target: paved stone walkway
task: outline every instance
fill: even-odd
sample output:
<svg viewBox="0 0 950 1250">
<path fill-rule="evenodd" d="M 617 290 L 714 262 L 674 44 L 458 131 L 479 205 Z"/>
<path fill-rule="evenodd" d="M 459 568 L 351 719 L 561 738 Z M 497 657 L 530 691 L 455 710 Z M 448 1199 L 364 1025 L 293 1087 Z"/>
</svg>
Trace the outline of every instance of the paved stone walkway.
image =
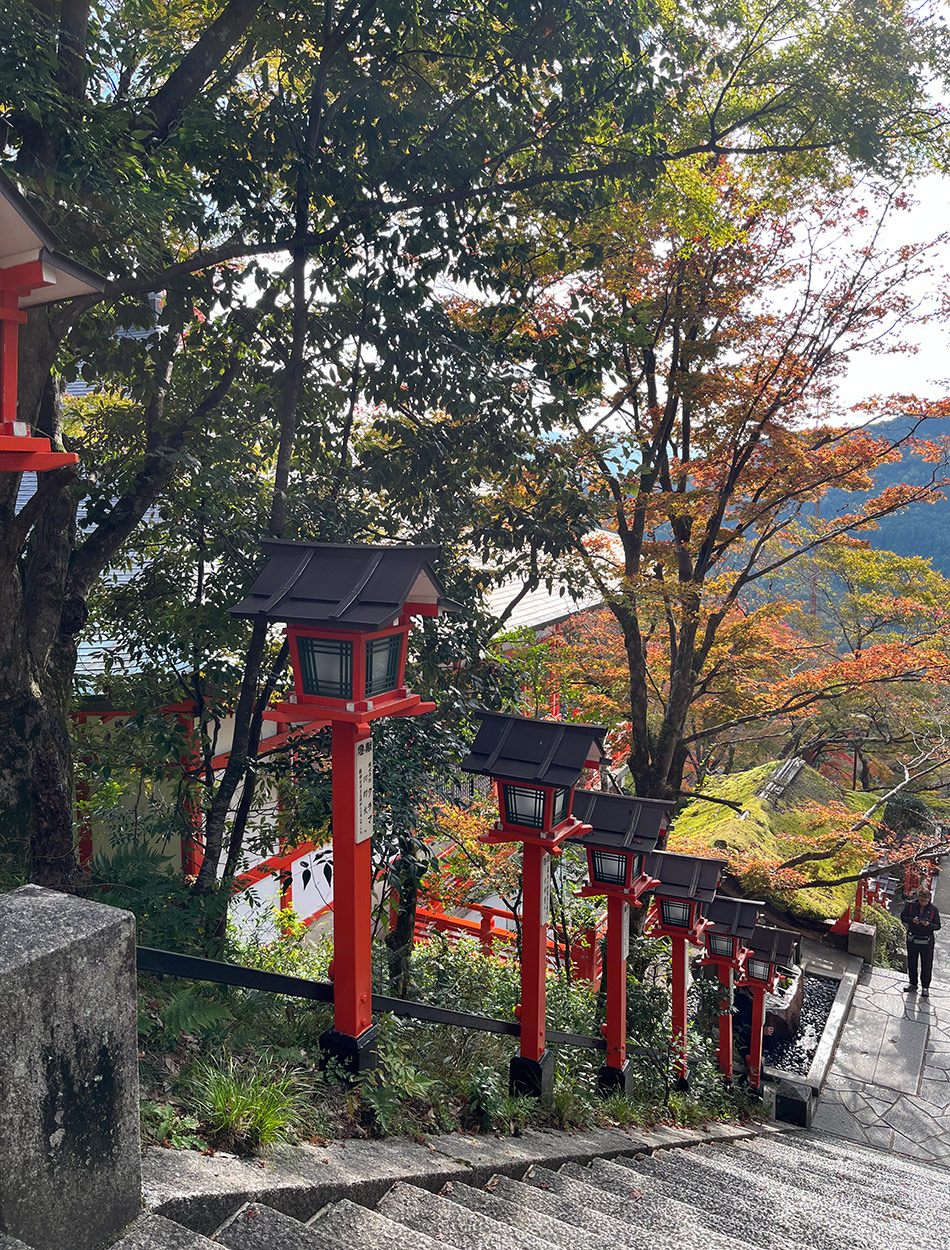
<svg viewBox="0 0 950 1250">
<path fill-rule="evenodd" d="M 944 926 L 937 936 L 933 982 L 929 1000 L 902 992 L 907 979 L 903 973 L 875 969 L 862 972 L 840 1045 L 815 1115 L 814 1128 L 846 1138 L 950 1168 L 950 864 L 947 860 L 934 893 Z"/>
</svg>

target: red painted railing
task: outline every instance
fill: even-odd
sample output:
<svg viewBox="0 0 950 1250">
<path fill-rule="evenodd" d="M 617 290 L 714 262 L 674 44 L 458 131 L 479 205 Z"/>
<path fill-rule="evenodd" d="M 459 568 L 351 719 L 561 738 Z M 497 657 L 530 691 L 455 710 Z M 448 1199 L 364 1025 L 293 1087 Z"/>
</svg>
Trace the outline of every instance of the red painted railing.
<svg viewBox="0 0 950 1250">
<path fill-rule="evenodd" d="M 447 935 L 451 939 L 471 938 L 478 941 L 484 953 L 493 954 L 496 941 L 512 948 L 516 938 L 515 930 L 497 925 L 496 920 L 514 921 L 513 912 L 484 905 L 468 905 L 466 909 L 478 914 L 478 919 L 452 916 L 444 912 L 421 908 L 417 910 L 415 932 L 417 939 L 425 940 L 436 932 Z M 600 916 L 597 926 L 586 930 L 580 939 L 570 944 L 566 954 L 574 977 L 591 982 L 595 986 L 599 984 L 602 974 L 600 943 L 606 920 Z M 550 962 L 554 962 L 558 955 L 564 960 L 565 947 L 563 942 L 549 938 L 547 944 Z M 503 959 L 515 952 L 502 949 L 496 953 Z"/>
</svg>

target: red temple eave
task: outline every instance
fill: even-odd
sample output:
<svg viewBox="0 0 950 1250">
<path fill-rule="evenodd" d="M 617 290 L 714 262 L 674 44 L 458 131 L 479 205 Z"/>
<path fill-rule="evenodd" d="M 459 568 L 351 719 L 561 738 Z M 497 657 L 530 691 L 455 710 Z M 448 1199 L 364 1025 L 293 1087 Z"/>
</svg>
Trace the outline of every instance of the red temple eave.
<svg viewBox="0 0 950 1250">
<path fill-rule="evenodd" d="M 77 463 L 79 458 L 73 453 L 53 451 L 48 438 L 32 437 L 29 426 L 18 419 L 17 402 L 18 329 L 26 320 L 25 308 L 101 292 L 105 280 L 60 252 L 58 239 L 9 180 L 0 173 L 0 471 L 15 472 L 35 471 L 42 472 Z"/>
</svg>

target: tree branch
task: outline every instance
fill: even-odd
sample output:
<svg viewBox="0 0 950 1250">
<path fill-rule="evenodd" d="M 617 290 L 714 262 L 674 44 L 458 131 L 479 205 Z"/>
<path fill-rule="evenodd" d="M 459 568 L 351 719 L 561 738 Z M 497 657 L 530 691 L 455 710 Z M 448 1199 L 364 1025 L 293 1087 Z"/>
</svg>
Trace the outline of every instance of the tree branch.
<svg viewBox="0 0 950 1250">
<path fill-rule="evenodd" d="M 155 95 L 144 106 L 142 121 L 148 123 L 153 143 L 163 143 L 186 109 L 197 97 L 214 69 L 221 63 L 228 51 L 240 41 L 261 6 L 260 0 L 231 0 L 224 9 L 199 38 Z"/>
</svg>

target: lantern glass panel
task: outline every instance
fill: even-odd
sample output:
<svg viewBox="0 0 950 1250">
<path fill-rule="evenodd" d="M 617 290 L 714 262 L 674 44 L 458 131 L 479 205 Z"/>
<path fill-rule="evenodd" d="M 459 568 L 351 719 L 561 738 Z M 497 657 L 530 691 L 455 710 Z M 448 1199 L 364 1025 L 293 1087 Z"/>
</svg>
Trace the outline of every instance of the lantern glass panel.
<svg viewBox="0 0 950 1250">
<path fill-rule="evenodd" d="M 552 809 L 552 827 L 555 827 L 568 817 L 569 810 L 570 790 L 567 788 L 559 788 L 554 791 Z"/>
<path fill-rule="evenodd" d="M 669 899 L 660 900 L 662 918 L 664 925 L 671 927 L 689 928 L 690 920 L 690 905 L 686 902 Z"/>
<path fill-rule="evenodd" d="M 397 686 L 400 652 L 403 635 L 398 634 L 366 642 L 366 676 L 365 693 L 369 697 L 393 690 Z"/>
<path fill-rule="evenodd" d="M 344 640 L 303 637 L 298 640 L 298 652 L 304 694 L 342 699 L 353 698 L 353 642 Z"/>
<path fill-rule="evenodd" d="M 627 856 L 621 853 L 616 853 L 592 849 L 591 854 L 591 870 L 594 881 L 601 884 L 624 886 L 626 882 Z"/>
<path fill-rule="evenodd" d="M 714 956 L 729 958 L 734 956 L 734 951 L 735 939 L 729 936 L 717 934 L 707 934 L 706 937 L 709 953 Z"/>
<path fill-rule="evenodd" d="M 544 807 L 545 791 L 530 787 L 513 785 L 504 785 L 503 790 L 504 795 L 505 821 L 509 823 L 539 829 L 544 829 Z"/>
<path fill-rule="evenodd" d="M 746 965 L 746 969 L 747 973 L 751 978 L 762 981 L 769 981 L 771 978 L 771 965 L 769 962 L 755 959 L 749 959 Z"/>
</svg>

